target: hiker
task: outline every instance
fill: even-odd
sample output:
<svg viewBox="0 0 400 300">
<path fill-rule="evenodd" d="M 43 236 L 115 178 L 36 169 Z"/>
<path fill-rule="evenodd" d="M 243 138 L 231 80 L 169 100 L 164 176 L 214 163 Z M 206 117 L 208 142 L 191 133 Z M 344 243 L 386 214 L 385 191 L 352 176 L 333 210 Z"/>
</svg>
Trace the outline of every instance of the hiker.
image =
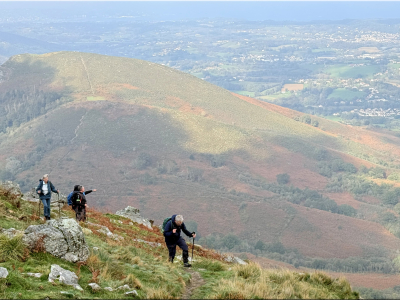
<svg viewBox="0 0 400 300">
<path fill-rule="evenodd" d="M 92 192 L 96 192 L 96 189 L 85 191 L 85 190 L 84 186 L 79 185 L 74 187 L 74 191 L 72 197 L 72 209 L 75 211 L 76 215 L 76 219 L 78 222 L 81 221 L 86 221 L 86 208 L 88 208 L 86 197 L 86 195 Z"/>
<path fill-rule="evenodd" d="M 37 188 L 36 187 L 36 191 L 39 195 L 39 197 L 42 202 L 44 206 L 44 215 L 46 220 L 50 220 L 50 210 L 51 196 L 51 192 L 57 193 L 58 195 L 59 191 L 55 189 L 54 185 L 48 180 L 48 174 L 45 174 L 42 179 L 39 180 L 39 184 Z"/>
<path fill-rule="evenodd" d="M 72 197 L 74 194 L 74 192 L 78 191 L 79 193 L 80 189 L 81 186 L 80 185 L 76 185 L 75 184 L 74 189 L 67 197 L 67 201 L 69 206 L 74 210 L 72 206 Z M 92 193 L 90 192 L 95 192 L 98 190 L 94 189 L 92 190 L 84 191 L 83 193 L 86 197 L 86 195 Z"/>
<path fill-rule="evenodd" d="M 176 246 L 178 246 L 182 249 L 183 253 L 182 255 L 183 261 L 185 267 L 191 267 L 191 264 L 189 264 L 188 259 L 189 256 L 188 247 L 184 239 L 180 235 L 182 230 L 187 236 L 195 238 L 197 234 L 191 233 L 187 230 L 185 225 L 182 220 L 184 220 L 182 215 L 173 215 L 169 221 L 165 225 L 164 229 L 164 233 L 165 241 L 169 251 L 169 260 L 172 264 L 175 257 L 176 251 Z"/>
</svg>

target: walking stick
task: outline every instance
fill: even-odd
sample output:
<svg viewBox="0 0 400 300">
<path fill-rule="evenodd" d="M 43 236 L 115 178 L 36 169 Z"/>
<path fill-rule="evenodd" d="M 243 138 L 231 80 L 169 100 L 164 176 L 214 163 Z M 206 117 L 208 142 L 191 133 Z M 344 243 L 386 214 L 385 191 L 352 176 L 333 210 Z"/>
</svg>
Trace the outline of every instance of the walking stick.
<svg viewBox="0 0 400 300">
<path fill-rule="evenodd" d="M 39 206 L 38 213 L 40 219 L 40 207 L 41 201 L 39 198 L 39 203 L 38 201 Z"/>
<path fill-rule="evenodd" d="M 194 247 L 194 243 L 195 239 L 193 236 L 193 241 L 192 254 L 192 264 L 193 262 L 193 257 Z M 195 232 L 192 233 L 195 234 Z"/>
<path fill-rule="evenodd" d="M 58 195 L 58 199 L 59 213 L 59 220 L 61 217 L 61 211 L 60 206 L 59 193 L 57 193 Z"/>
</svg>

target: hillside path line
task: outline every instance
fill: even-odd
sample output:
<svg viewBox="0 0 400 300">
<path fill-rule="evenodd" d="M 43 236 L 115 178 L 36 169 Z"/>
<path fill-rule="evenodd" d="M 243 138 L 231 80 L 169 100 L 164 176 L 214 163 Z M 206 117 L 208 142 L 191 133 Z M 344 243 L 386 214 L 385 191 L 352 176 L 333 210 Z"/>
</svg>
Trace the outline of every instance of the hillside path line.
<svg viewBox="0 0 400 300">
<path fill-rule="evenodd" d="M 196 289 L 202 286 L 206 283 L 204 279 L 201 277 L 200 273 L 189 268 L 186 271 L 192 275 L 190 282 L 187 285 L 185 291 L 182 296 L 182 299 L 190 299 L 195 289 Z"/>
<path fill-rule="evenodd" d="M 84 69 L 86 73 L 87 79 L 92 93 L 94 96 L 94 92 L 91 81 L 90 80 L 89 74 L 85 63 L 82 56 L 80 54 L 81 61 L 83 65 Z"/>
</svg>

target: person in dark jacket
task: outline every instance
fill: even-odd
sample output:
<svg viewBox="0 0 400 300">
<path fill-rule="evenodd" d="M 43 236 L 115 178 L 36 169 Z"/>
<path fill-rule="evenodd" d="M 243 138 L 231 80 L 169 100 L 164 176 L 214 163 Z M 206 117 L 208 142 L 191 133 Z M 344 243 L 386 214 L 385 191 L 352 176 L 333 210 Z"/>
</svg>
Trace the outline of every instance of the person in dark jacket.
<svg viewBox="0 0 400 300">
<path fill-rule="evenodd" d="M 188 259 L 189 255 L 188 251 L 188 247 L 184 239 L 180 235 L 182 230 L 188 237 L 196 237 L 196 234 L 194 232 L 192 233 L 187 230 L 185 225 L 183 222 L 183 215 L 173 215 L 170 221 L 167 222 L 164 229 L 164 233 L 165 241 L 169 251 L 169 262 L 173 262 L 176 252 L 176 246 L 178 246 L 182 249 L 183 253 L 182 257 L 185 267 L 191 267 L 191 264 L 189 264 Z"/>
<path fill-rule="evenodd" d="M 44 206 L 44 215 L 46 220 L 50 220 L 50 210 L 51 196 L 51 192 L 58 193 L 59 193 L 59 191 L 55 189 L 54 185 L 48 180 L 48 174 L 45 174 L 41 180 L 39 180 L 39 184 L 37 188 L 36 187 L 36 191 L 39 195 L 40 199 L 42 202 Z"/>
<path fill-rule="evenodd" d="M 96 192 L 96 189 L 85 191 L 85 187 L 78 185 L 74 187 L 74 191 L 72 197 L 72 209 L 75 211 L 76 215 L 76 219 L 78 222 L 81 221 L 86 221 L 86 208 L 88 208 L 86 197 L 86 195 L 91 193 L 92 192 Z"/>
</svg>

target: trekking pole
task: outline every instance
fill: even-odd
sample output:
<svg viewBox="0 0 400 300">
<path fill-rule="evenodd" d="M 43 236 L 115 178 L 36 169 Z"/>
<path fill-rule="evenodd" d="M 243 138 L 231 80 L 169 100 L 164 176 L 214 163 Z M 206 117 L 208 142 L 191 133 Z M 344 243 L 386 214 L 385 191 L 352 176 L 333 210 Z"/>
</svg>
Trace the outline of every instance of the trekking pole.
<svg viewBox="0 0 400 300">
<path fill-rule="evenodd" d="M 39 206 L 38 204 L 39 209 L 38 207 L 38 213 L 40 219 L 40 205 L 41 203 L 40 198 L 38 202 Z"/>
<path fill-rule="evenodd" d="M 192 254 L 192 264 L 193 262 L 193 257 L 194 247 L 194 243 L 195 239 L 193 236 L 193 241 Z M 195 234 L 195 232 L 192 233 Z"/>
<path fill-rule="evenodd" d="M 61 217 L 61 212 L 60 205 L 59 192 L 57 193 L 58 195 L 58 199 L 59 213 L 59 220 Z"/>
</svg>

